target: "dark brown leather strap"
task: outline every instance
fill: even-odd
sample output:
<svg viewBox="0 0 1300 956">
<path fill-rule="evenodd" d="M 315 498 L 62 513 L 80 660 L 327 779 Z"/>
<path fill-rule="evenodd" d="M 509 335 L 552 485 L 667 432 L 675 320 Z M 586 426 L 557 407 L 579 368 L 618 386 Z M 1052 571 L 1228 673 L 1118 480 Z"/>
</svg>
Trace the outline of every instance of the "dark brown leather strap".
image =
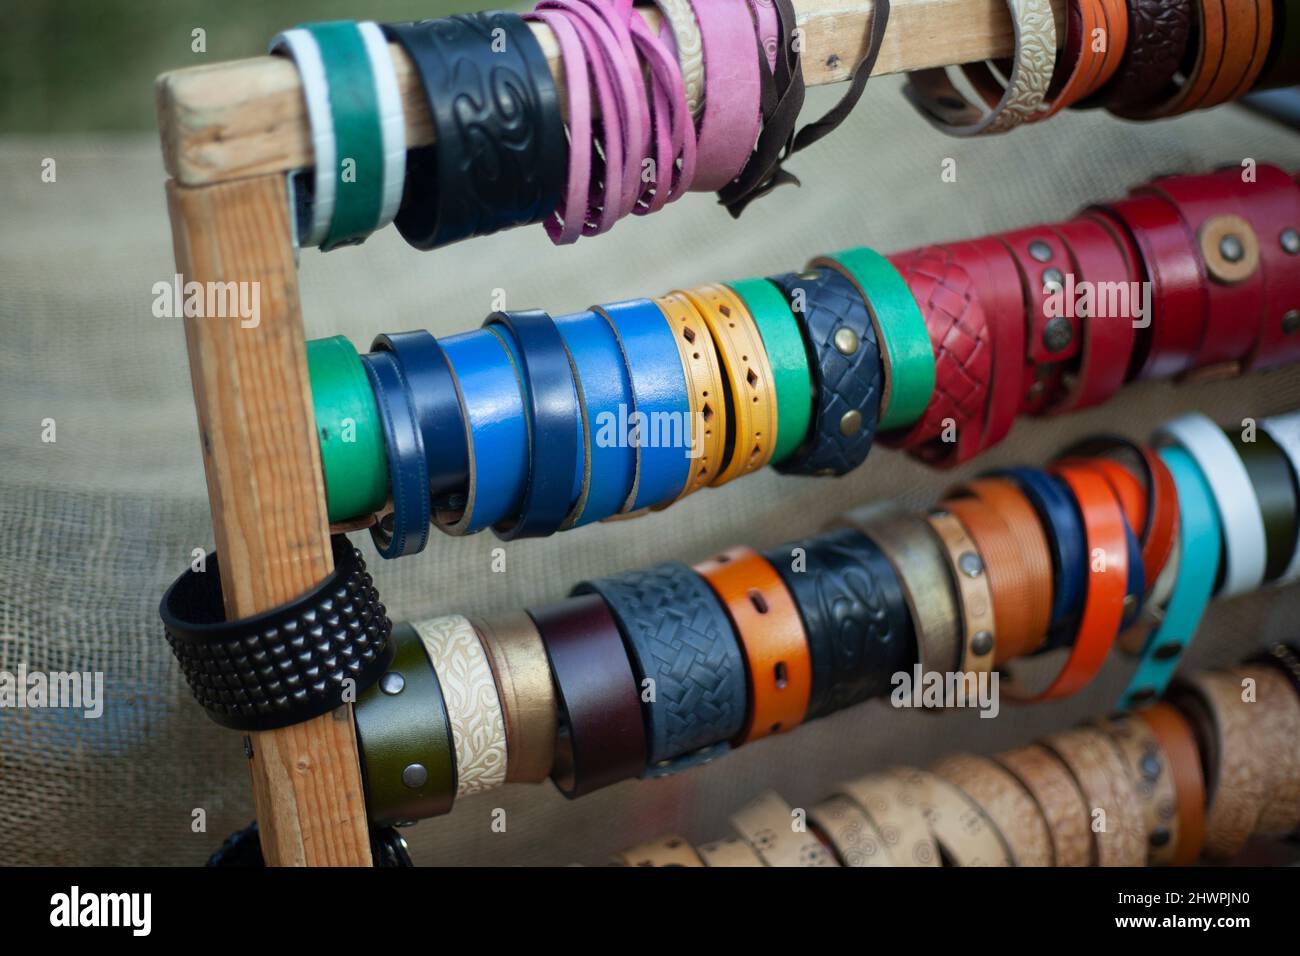
<svg viewBox="0 0 1300 956">
<path fill-rule="evenodd" d="M 1128 46 L 1123 60 L 1114 78 L 1098 95 L 1097 99 L 1113 111 L 1120 113 L 1141 109 L 1160 97 L 1178 71 L 1189 42 L 1195 0 L 1128 0 L 1129 24 Z"/>
</svg>

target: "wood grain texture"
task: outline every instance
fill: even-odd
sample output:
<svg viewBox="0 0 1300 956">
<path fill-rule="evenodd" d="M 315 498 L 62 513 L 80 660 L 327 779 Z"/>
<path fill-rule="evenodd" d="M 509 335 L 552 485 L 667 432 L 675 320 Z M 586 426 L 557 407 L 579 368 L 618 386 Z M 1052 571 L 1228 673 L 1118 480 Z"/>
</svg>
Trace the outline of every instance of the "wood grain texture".
<svg viewBox="0 0 1300 956">
<path fill-rule="evenodd" d="M 188 317 L 183 321 L 226 607 L 233 615 L 249 616 L 293 599 L 325 578 L 333 569 L 319 451 L 315 435 L 284 177 L 274 175 L 197 188 L 167 184 L 176 266 L 186 281 L 259 283 L 260 323 L 245 329 L 238 318 Z M 264 854 L 269 865 L 370 865 L 368 832 L 351 707 L 346 706 L 307 723 L 252 735 L 251 773 Z"/>
<path fill-rule="evenodd" d="M 307 167 L 314 161 L 307 116 L 296 68 L 288 59 L 266 56 L 168 72 L 158 78 L 155 94 L 166 170 L 181 184 L 197 185 Z M 1013 52 L 1014 37 L 1006 0 L 892 0 L 890 21 L 874 73 L 887 74 L 1002 57 Z M 794 0 L 802 36 L 805 81 L 812 86 L 845 81 L 868 45 L 866 29 L 874 0 Z M 407 146 L 427 145 L 434 139 L 430 116 L 408 57 L 398 46 L 391 44 L 405 110 Z M 532 24 L 550 63 L 564 96 L 558 47 L 548 27 Z M 1050 0 L 1062 39 L 1067 0 Z M 647 8 L 640 12 L 655 27 L 659 14 Z"/>
</svg>

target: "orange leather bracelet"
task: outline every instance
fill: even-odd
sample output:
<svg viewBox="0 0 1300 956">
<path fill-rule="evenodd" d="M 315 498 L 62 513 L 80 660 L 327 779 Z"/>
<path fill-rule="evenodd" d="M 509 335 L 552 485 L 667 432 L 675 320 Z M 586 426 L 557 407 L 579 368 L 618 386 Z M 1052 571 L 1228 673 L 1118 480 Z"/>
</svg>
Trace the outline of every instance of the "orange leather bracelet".
<svg viewBox="0 0 1300 956">
<path fill-rule="evenodd" d="M 1098 672 L 1118 634 L 1124 613 L 1128 560 L 1124 516 L 1114 493 L 1104 478 L 1091 469 L 1075 465 L 1058 465 L 1052 469 L 1070 488 L 1082 514 L 1087 542 L 1089 574 L 1085 602 L 1074 644 L 1062 669 L 1045 689 L 1039 692 L 1029 692 L 1014 681 L 1004 689 L 1012 699 L 1021 702 L 1037 702 L 1068 696 L 1083 688 Z"/>
<path fill-rule="evenodd" d="M 1108 57 L 1111 43 L 1104 6 L 1101 0 L 1071 0 L 1067 14 L 1068 29 L 1057 61 L 1052 85 L 1048 89 L 1044 104 L 1048 108 L 1032 116 L 1032 122 L 1040 122 L 1084 98 L 1089 91 L 1098 88 L 1097 80 Z M 1097 31 L 1103 31 L 1108 40 L 1106 51 L 1096 51 L 1094 41 Z M 994 89 L 980 89 L 986 100 Z M 995 88 L 998 95 L 1002 92 L 1000 88 Z M 1066 74 L 1065 67 L 1072 67 Z"/>
<path fill-rule="evenodd" d="M 696 458 L 678 500 L 708 485 L 716 478 L 724 463 L 728 419 L 722 373 L 717 352 L 707 324 L 690 299 L 682 293 L 670 293 L 654 300 L 666 317 L 674 332 L 686 379 L 692 428 L 701 430 L 701 434 L 692 434 Z M 657 509 L 667 508 L 673 502 L 663 502 Z"/>
<path fill-rule="evenodd" d="M 1005 478 L 986 478 L 968 482 L 949 491 L 949 495 L 966 493 L 976 498 L 998 514 L 1006 524 L 1014 539 L 1028 576 L 1030 601 L 1028 605 L 1030 644 L 1020 653 L 1027 654 L 1039 649 L 1046 637 L 1050 624 L 1054 586 L 1054 572 L 1048 540 L 1037 511 L 1016 483 Z"/>
<path fill-rule="evenodd" d="M 777 433 L 776 382 L 759 330 L 743 301 L 727 286 L 715 283 L 687 290 L 683 293 L 691 302 L 707 324 L 723 368 L 729 415 L 726 458 L 720 471 L 709 484 L 717 486 L 764 467 L 771 460 Z"/>
<path fill-rule="evenodd" d="M 1123 60 L 1128 44 L 1129 27 L 1128 6 L 1126 0 L 1100 0 L 1099 5 L 1103 13 L 1106 48 L 1101 66 L 1084 95 L 1088 96 L 1104 87 L 1112 78 L 1118 70 Z M 1089 42 L 1093 41 L 1094 37 L 1089 35 Z"/>
<path fill-rule="evenodd" d="M 1178 825 L 1176 847 L 1172 861 L 1174 865 L 1191 865 L 1199 857 L 1204 836 L 1205 792 L 1201 761 L 1192 729 L 1183 714 L 1173 705 L 1163 702 L 1137 712 L 1136 716 L 1146 722 L 1152 731 L 1165 757 L 1165 762 L 1173 777 Z"/>
<path fill-rule="evenodd" d="M 812 672 L 808 646 L 799 611 L 777 572 L 757 551 L 739 545 L 694 566 L 723 603 L 741 641 L 749 674 L 747 718 L 733 743 L 738 745 L 791 729 L 801 723 L 806 712 L 811 690 Z"/>
<path fill-rule="evenodd" d="M 1015 537 L 1002 517 L 976 500 L 969 498 L 954 498 L 942 502 L 940 507 L 955 516 L 967 530 L 974 541 L 986 570 L 992 597 L 997 636 L 994 663 L 998 664 L 1030 652 L 1042 641 L 1034 636 L 1034 622 L 1030 611 L 1033 601 L 1031 581 L 1024 558 L 1019 551 Z"/>
</svg>

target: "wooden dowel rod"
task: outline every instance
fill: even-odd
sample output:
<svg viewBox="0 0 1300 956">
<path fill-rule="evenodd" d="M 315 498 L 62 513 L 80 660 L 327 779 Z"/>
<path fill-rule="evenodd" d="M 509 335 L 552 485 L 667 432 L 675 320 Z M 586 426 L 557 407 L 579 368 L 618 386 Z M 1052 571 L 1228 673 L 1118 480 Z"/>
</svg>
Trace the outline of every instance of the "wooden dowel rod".
<svg viewBox="0 0 1300 956">
<path fill-rule="evenodd" d="M 288 59 L 267 56 L 168 72 L 157 79 L 156 95 L 164 161 L 169 174 L 180 184 L 199 185 L 308 167 L 313 161 L 309 126 L 297 70 Z M 874 73 L 887 74 L 1010 56 L 1015 43 L 1006 0 L 892 0 L 890 21 Z M 811 86 L 844 81 L 863 54 L 868 39 L 866 29 L 874 0 L 793 0 L 799 20 L 805 80 Z M 427 145 L 433 138 L 430 115 L 409 59 L 401 48 L 392 45 L 406 120 L 408 146 Z M 548 27 L 533 25 L 559 83 L 564 81 L 557 46 Z M 1061 37 L 1067 0 L 1051 0 Z M 653 26 L 658 24 L 658 14 L 649 9 L 640 11 Z"/>
</svg>

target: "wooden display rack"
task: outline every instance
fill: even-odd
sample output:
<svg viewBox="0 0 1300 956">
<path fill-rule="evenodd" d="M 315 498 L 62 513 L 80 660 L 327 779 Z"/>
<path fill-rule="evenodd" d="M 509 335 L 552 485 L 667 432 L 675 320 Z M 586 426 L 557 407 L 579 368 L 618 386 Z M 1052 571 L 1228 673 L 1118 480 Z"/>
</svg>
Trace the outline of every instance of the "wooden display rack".
<svg viewBox="0 0 1300 956">
<path fill-rule="evenodd" d="M 298 74 L 290 60 L 267 56 L 165 73 L 155 83 L 176 267 L 188 282 L 260 282 L 260 325 L 189 317 L 184 323 L 200 437 L 227 612 L 235 616 L 253 615 L 288 601 L 317 585 L 333 570 L 323 475 L 313 416 L 285 173 L 313 165 L 310 132 Z M 268 865 L 371 865 L 368 829 L 351 705 L 305 723 L 251 735 L 250 768 L 264 856 Z M 1006 0 L 895 0 L 874 73 L 883 74 L 1010 56 L 1015 44 Z M 794 0 L 802 32 L 804 76 L 810 86 L 844 81 L 864 52 L 873 0 Z M 428 144 L 433 136 L 429 113 L 408 58 L 399 46 L 390 44 L 402 93 L 408 148 Z M 562 77 L 555 40 L 547 28 L 533 24 L 559 83 Z M 1052 0 L 1061 36 L 1066 0 Z"/>
</svg>

